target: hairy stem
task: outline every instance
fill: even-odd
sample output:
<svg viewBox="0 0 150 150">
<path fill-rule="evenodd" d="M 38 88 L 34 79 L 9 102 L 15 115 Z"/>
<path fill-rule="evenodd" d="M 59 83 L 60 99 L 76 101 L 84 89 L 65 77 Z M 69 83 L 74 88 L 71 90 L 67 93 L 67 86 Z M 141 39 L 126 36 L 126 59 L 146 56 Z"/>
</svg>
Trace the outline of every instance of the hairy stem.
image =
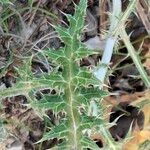
<svg viewBox="0 0 150 150">
<path fill-rule="evenodd" d="M 73 68 L 74 64 L 74 63 L 71 57 L 71 55 L 69 56 L 70 60 L 71 61 L 69 61 L 67 66 L 65 66 L 64 71 L 65 72 L 66 72 L 65 76 L 67 83 L 66 90 L 65 88 L 66 101 L 68 105 L 67 106 L 67 112 L 69 120 L 70 127 L 70 131 L 71 131 L 69 134 L 68 143 L 72 143 L 71 146 L 72 144 L 72 148 L 73 150 L 80 149 L 81 149 L 79 142 L 78 142 L 81 137 L 80 133 L 81 132 L 77 131 L 79 124 L 79 114 L 77 109 L 78 109 L 75 102 L 75 95 L 74 90 L 75 92 L 75 87 L 72 81 L 72 80 L 75 76 L 73 72 L 74 66 Z"/>
</svg>

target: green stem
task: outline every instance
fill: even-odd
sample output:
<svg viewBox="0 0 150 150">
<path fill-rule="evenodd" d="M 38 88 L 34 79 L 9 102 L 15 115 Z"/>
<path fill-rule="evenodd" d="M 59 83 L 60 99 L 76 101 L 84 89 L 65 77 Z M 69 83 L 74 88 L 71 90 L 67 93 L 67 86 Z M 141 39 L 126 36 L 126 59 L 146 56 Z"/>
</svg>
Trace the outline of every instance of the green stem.
<svg viewBox="0 0 150 150">
<path fill-rule="evenodd" d="M 125 27 L 122 31 L 121 33 L 120 31 L 120 35 L 123 40 L 124 44 L 125 44 L 129 54 L 131 57 L 140 74 L 143 81 L 148 88 L 150 88 L 150 80 L 148 76 L 148 75 L 144 69 L 144 68 L 140 60 L 139 56 L 136 52 L 130 41 L 129 37 L 126 32 L 125 29 Z"/>
<path fill-rule="evenodd" d="M 70 131 L 72 131 L 69 133 L 68 144 L 69 142 L 73 150 L 81 149 L 80 141 L 81 137 L 81 133 L 82 132 L 78 131 L 79 123 L 79 118 L 80 118 L 78 110 L 75 99 L 75 95 L 74 90 L 75 92 L 75 87 L 76 87 L 72 81 L 72 80 L 74 77 L 75 76 L 73 72 L 75 64 L 74 63 L 71 56 L 72 55 L 71 52 L 69 58 L 71 59 L 69 60 L 67 65 L 64 68 L 65 76 L 65 80 L 66 78 L 67 84 L 65 90 L 66 103 L 68 104 L 67 107 L 67 111 L 69 122 Z"/>
</svg>

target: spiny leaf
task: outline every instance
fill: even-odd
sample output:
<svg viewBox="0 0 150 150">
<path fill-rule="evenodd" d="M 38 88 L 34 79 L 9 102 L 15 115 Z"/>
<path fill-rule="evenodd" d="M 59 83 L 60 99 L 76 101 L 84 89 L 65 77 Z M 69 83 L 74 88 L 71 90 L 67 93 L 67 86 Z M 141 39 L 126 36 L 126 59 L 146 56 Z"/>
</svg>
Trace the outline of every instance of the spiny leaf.
<svg viewBox="0 0 150 150">
<path fill-rule="evenodd" d="M 94 150 L 100 150 L 100 149 L 96 143 L 90 139 L 86 137 L 83 137 L 81 140 L 81 142 L 83 146 L 82 145 L 83 149 L 87 149 L 88 148 Z"/>
<path fill-rule="evenodd" d="M 78 7 L 76 4 L 76 7 L 74 17 L 76 21 L 76 28 L 74 30 L 75 32 L 80 33 L 81 31 L 84 26 L 84 18 L 82 17 L 86 17 L 85 16 L 87 5 L 87 0 L 80 0 Z"/>
<path fill-rule="evenodd" d="M 65 14 L 65 15 L 67 18 L 69 22 L 69 32 L 72 36 L 75 32 L 76 30 L 76 27 L 77 21 L 75 17 L 69 14 Z"/>
<path fill-rule="evenodd" d="M 21 95 L 25 95 L 25 94 L 30 92 L 31 90 L 36 89 L 40 90 L 41 89 L 46 89 L 50 86 L 44 85 L 42 85 L 37 82 L 34 82 L 32 79 L 31 81 L 21 82 L 17 83 L 17 84 L 10 88 L 4 89 L 0 91 L 0 99 L 5 99 L 3 98 L 9 97 Z"/>
<path fill-rule="evenodd" d="M 38 141 L 38 143 L 44 141 L 56 138 L 60 139 L 64 139 L 67 135 L 68 134 L 68 130 L 65 124 L 63 123 L 61 124 L 59 124 L 59 125 L 52 128 L 51 131 L 45 133 L 40 141 Z"/>
<path fill-rule="evenodd" d="M 73 38 L 69 32 L 70 31 L 66 28 L 61 26 L 54 26 L 55 29 L 58 34 L 59 34 L 60 38 L 65 44 L 70 46 L 71 42 L 72 44 Z"/>
<path fill-rule="evenodd" d="M 26 95 L 28 93 L 33 90 L 37 91 L 39 90 L 52 88 L 57 87 L 59 87 L 57 86 L 61 87 L 65 86 L 65 83 L 61 75 L 51 74 L 46 74 L 44 75 L 40 78 L 35 78 L 31 80 L 27 81 L 20 81 L 13 86 L 13 87 L 1 90 L 0 93 L 0 99 L 7 98 L 5 97 L 10 97 L 20 95 Z M 60 85 L 62 86 L 59 86 Z"/>
<path fill-rule="evenodd" d="M 103 98 L 107 96 L 108 96 L 108 92 L 101 90 L 97 87 L 93 88 L 94 87 L 88 87 L 86 88 L 81 86 L 78 90 L 77 88 L 77 96 L 76 100 L 79 104 L 77 105 L 81 105 L 83 104 L 87 106 L 88 108 L 92 99 L 98 99 L 98 101 Z"/>
<path fill-rule="evenodd" d="M 84 103 L 84 107 L 87 106 L 85 107 L 89 107 L 90 101 L 90 100 L 85 98 L 85 97 L 80 94 L 79 93 L 76 99 L 77 102 L 79 106 L 82 106 Z"/>
<path fill-rule="evenodd" d="M 66 82 L 65 81 L 62 75 L 60 74 L 52 73 L 48 74 L 46 73 L 44 74 L 39 78 L 35 80 L 37 81 L 35 82 L 38 82 L 42 85 L 47 85 L 48 86 L 49 84 L 49 87 L 58 87 L 56 86 L 60 87 L 64 87 Z"/>
<path fill-rule="evenodd" d="M 82 45 L 80 46 L 79 47 L 77 50 L 75 50 L 74 54 L 75 52 L 75 56 L 74 56 L 76 60 L 79 60 L 86 57 L 90 55 L 98 54 L 98 52 L 96 52 L 87 48 L 85 47 L 87 46 Z"/>
<path fill-rule="evenodd" d="M 80 128 L 85 129 L 91 129 L 93 127 L 99 126 L 105 123 L 104 122 L 102 119 L 96 117 L 92 117 L 84 115 L 82 115 L 81 118 L 82 118 Z"/>
<path fill-rule="evenodd" d="M 55 29 L 59 35 L 61 39 L 65 44 L 70 46 L 71 42 L 73 46 L 73 41 L 74 39 L 77 40 L 79 36 L 79 34 L 84 26 L 84 20 L 83 18 L 85 15 L 87 5 L 87 1 L 85 0 L 81 0 L 79 3 L 78 7 L 77 5 L 76 7 L 74 16 L 68 15 L 66 13 L 66 16 L 70 24 L 70 27 L 68 29 L 64 27 L 60 26 L 54 26 Z"/>
<path fill-rule="evenodd" d="M 65 107 L 65 103 L 62 96 L 58 95 L 50 95 L 52 96 L 48 95 L 44 95 L 44 96 L 41 100 L 37 101 L 32 101 L 30 104 L 30 106 L 34 108 L 34 109 L 38 109 L 39 111 L 42 110 L 46 110 L 44 111 L 52 109 L 54 112 L 58 112 L 63 110 Z"/>
<path fill-rule="evenodd" d="M 32 57 L 28 57 L 30 58 L 24 58 L 23 62 L 23 66 L 19 68 L 15 68 L 19 75 L 19 79 L 20 81 L 24 81 L 31 80 L 33 78 L 33 74 L 31 68 L 32 61 Z"/>
<path fill-rule="evenodd" d="M 68 60 L 66 58 L 66 56 L 64 52 L 64 48 L 58 50 L 48 49 L 47 49 L 43 51 L 42 50 L 42 54 L 46 55 L 47 57 L 48 55 L 49 60 L 53 62 L 51 63 L 62 64 L 63 65 L 64 60 Z"/>
<path fill-rule="evenodd" d="M 104 121 L 98 117 L 91 117 L 83 114 L 89 106 L 90 99 L 94 99 L 97 103 L 98 99 L 104 97 L 106 93 L 104 93 L 98 89 L 100 83 L 94 76 L 91 71 L 80 66 L 78 60 L 91 55 L 95 54 L 95 52 L 91 51 L 84 46 L 79 38 L 83 28 L 84 28 L 84 17 L 86 12 L 87 4 L 87 0 L 80 0 L 79 5 L 75 7 L 75 12 L 74 16 L 66 15 L 69 21 L 70 27 L 53 26 L 58 34 L 59 34 L 60 38 L 65 45 L 64 47 L 57 50 L 48 49 L 43 51 L 43 55 L 47 57 L 51 62 L 61 66 L 61 71 L 56 70 L 49 73 L 44 73 L 36 78 L 30 75 L 32 69 L 27 67 L 31 65 L 31 60 L 29 64 L 25 64 L 26 66 L 24 70 L 20 73 L 23 80 L 23 75 L 27 75 L 24 80 L 19 82 L 14 86 L 0 92 L 1 99 L 8 96 L 25 95 L 29 99 L 31 99 L 29 105 L 35 109 L 37 108 L 40 114 L 44 111 L 51 109 L 56 112 L 64 110 L 66 114 L 63 118 L 61 118 L 58 125 L 56 125 L 44 134 L 42 139 L 37 143 L 47 140 L 53 139 L 55 138 L 63 140 L 63 143 L 57 145 L 62 149 L 71 150 L 80 150 L 88 148 L 98 150 L 99 148 L 94 142 L 84 135 L 83 130 L 86 129 L 95 129 L 96 126 L 100 127 L 100 126 Z M 57 95 L 44 95 L 42 99 L 38 101 L 37 100 L 33 101 L 35 97 L 34 93 L 37 91 L 52 88 L 58 91 Z M 85 110 L 79 110 L 83 102 L 85 105 Z M 79 99 L 81 95 L 81 100 Z M 50 124 L 46 124 L 51 126 Z"/>
<path fill-rule="evenodd" d="M 108 92 L 101 90 L 97 87 L 95 88 L 80 88 L 80 94 L 86 98 L 86 99 L 97 98 L 103 98 L 107 96 L 108 96 Z"/>
<path fill-rule="evenodd" d="M 65 15 L 67 18 L 69 22 L 69 32 L 72 37 L 76 39 L 80 38 L 79 37 L 79 35 L 84 26 L 84 18 L 86 10 L 87 4 L 86 0 L 83 0 L 79 2 L 79 6 L 75 5 L 76 9 L 75 7 L 75 12 L 74 16 L 73 16 L 69 14 L 65 14 Z"/>
<path fill-rule="evenodd" d="M 74 83 L 78 85 L 79 86 L 85 86 L 90 85 L 99 86 L 99 82 L 98 81 L 94 76 L 95 75 L 93 75 L 88 71 L 81 70 L 75 78 L 74 76 Z"/>
</svg>

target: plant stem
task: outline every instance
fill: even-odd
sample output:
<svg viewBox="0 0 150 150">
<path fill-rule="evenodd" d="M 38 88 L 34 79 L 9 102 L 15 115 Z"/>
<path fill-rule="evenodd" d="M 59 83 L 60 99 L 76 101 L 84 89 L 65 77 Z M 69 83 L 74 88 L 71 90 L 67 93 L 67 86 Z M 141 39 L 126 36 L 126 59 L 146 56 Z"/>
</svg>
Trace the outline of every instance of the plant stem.
<svg viewBox="0 0 150 150">
<path fill-rule="evenodd" d="M 103 83 L 105 79 L 106 74 L 108 70 L 108 67 L 107 66 L 109 65 L 112 55 L 114 46 L 116 42 L 117 37 L 116 39 L 116 37 L 111 37 L 107 39 L 106 44 L 104 51 L 104 53 L 102 57 L 101 63 L 105 65 L 101 66 L 100 67 L 100 68 L 95 71 L 94 74 L 95 75 L 97 79 L 99 79 L 102 84 L 103 84 Z"/>
<path fill-rule="evenodd" d="M 144 68 L 140 60 L 139 56 L 136 52 L 130 41 L 129 37 L 126 32 L 125 29 L 125 27 L 122 31 L 121 33 L 120 31 L 120 35 L 123 40 L 123 41 L 127 48 L 128 52 L 132 59 L 135 64 L 135 65 L 137 68 L 140 74 L 143 81 L 148 88 L 150 88 L 150 78 L 149 80 L 148 75 L 144 69 Z"/>
<path fill-rule="evenodd" d="M 102 85 L 104 82 L 108 68 L 107 66 L 109 66 L 112 55 L 113 49 L 117 40 L 118 35 L 122 32 L 122 28 L 124 28 L 125 24 L 126 21 L 130 14 L 134 9 L 136 5 L 136 1 L 138 0 L 132 0 L 129 4 L 127 8 L 123 14 L 122 15 L 121 4 L 121 0 L 113 0 L 113 11 L 111 16 L 110 14 L 110 23 L 109 36 L 106 42 L 106 45 L 104 50 L 104 54 L 103 54 L 101 63 L 106 65 L 104 67 L 104 65 L 99 66 L 95 72 L 94 73 L 94 74 L 101 82 L 100 88 L 102 88 Z"/>
<path fill-rule="evenodd" d="M 108 37 L 107 41 L 106 39 L 106 43 L 104 51 L 102 58 L 101 63 L 105 65 L 101 65 L 94 73 L 94 75 L 95 75 L 97 79 L 99 79 L 102 84 L 101 83 L 100 88 L 102 88 L 103 83 L 105 79 L 107 71 L 108 71 L 108 67 L 107 67 L 109 64 L 113 53 L 113 49 L 117 40 L 117 36 L 119 35 L 112 35 L 112 33 L 114 29 L 117 26 L 119 19 L 118 19 L 120 15 L 121 11 L 121 0 L 113 0 L 113 11 L 111 16 L 110 17 L 110 27 L 109 31 L 110 31 L 109 33 L 110 37 Z"/>
<path fill-rule="evenodd" d="M 67 65 L 64 67 L 64 71 L 66 74 L 64 75 L 65 79 L 67 82 L 67 84 L 65 90 L 65 94 L 67 106 L 67 112 L 68 116 L 70 123 L 69 121 L 70 127 L 72 132 L 69 134 L 69 138 L 68 139 L 69 143 L 73 143 L 70 145 L 72 145 L 72 149 L 81 149 L 81 145 L 80 144 L 79 139 L 81 139 L 81 132 L 78 131 L 79 121 L 79 117 L 81 116 L 79 116 L 77 107 L 75 99 L 75 95 L 74 90 L 75 92 L 75 87 L 72 81 L 72 80 L 74 77 L 74 70 L 73 72 L 74 67 L 72 66 L 75 66 L 74 62 L 71 56 L 72 54 L 71 52 L 69 58 L 71 59 L 69 60 Z"/>
</svg>

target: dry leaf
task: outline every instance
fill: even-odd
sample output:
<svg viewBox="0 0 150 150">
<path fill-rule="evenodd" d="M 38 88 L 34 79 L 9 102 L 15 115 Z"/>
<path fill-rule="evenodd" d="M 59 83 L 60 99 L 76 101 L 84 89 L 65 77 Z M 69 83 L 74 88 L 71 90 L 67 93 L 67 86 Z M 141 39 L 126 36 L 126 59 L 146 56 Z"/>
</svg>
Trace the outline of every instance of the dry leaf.
<svg viewBox="0 0 150 150">
<path fill-rule="evenodd" d="M 145 50 L 146 48 L 147 52 L 145 56 L 146 59 L 143 65 L 145 66 L 143 67 L 146 67 L 149 71 L 150 69 L 150 40 L 148 39 L 144 44 L 143 46 Z"/>
<path fill-rule="evenodd" d="M 149 102 L 149 104 L 147 104 L 144 106 L 143 106 L 141 110 L 143 111 L 145 117 L 144 120 L 144 126 L 142 130 L 140 130 L 136 127 L 132 134 L 133 138 L 128 142 L 124 145 L 124 150 L 138 150 L 138 149 L 140 145 L 141 144 L 145 142 L 145 141 L 150 139 L 150 94 L 150 90 L 146 90 L 145 93 L 145 95 L 132 103 L 131 104 L 135 106 L 146 100 Z"/>
<path fill-rule="evenodd" d="M 150 69 L 150 48 L 148 52 L 145 56 L 147 58 L 143 65 L 145 66 L 143 67 L 146 67 L 149 71 Z"/>
</svg>

